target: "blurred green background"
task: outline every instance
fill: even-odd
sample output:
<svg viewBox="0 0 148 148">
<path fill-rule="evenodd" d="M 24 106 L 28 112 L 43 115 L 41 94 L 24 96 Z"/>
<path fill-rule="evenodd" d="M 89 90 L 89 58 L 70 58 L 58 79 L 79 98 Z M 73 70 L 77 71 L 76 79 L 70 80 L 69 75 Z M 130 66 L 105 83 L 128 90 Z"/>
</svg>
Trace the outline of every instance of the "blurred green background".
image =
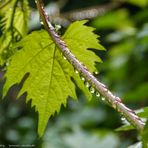
<svg viewBox="0 0 148 148">
<path fill-rule="evenodd" d="M 99 73 L 96 77 L 107 85 L 114 93 L 122 98 L 124 103 L 129 107 L 133 109 L 139 109 L 148 105 L 148 0 L 77 0 L 65 0 L 54 1 L 46 0 L 45 5 L 55 7 L 57 3 L 61 6 L 61 14 L 70 14 L 70 12 L 77 12 L 81 11 L 80 8 L 88 8 L 92 9 L 96 7 L 99 11 L 96 17 L 90 15 L 88 25 L 96 28 L 95 33 L 100 35 L 101 44 L 108 50 L 105 52 L 93 50 L 95 53 L 102 58 L 103 62 L 102 64 L 95 63 Z M 79 98 L 78 102 L 74 102 L 70 97 L 68 100 L 68 104 L 66 108 L 62 107 L 60 113 L 50 118 L 45 134 L 42 138 L 38 139 L 37 134 L 37 123 L 38 117 L 33 108 L 30 108 L 30 103 L 25 104 L 25 95 L 19 100 L 15 100 L 18 89 L 14 86 L 5 99 L 0 101 L 0 144 L 30 144 L 35 147 L 40 148 L 108 148 L 125 148 L 132 144 L 136 143 L 139 139 L 138 134 L 136 130 L 121 132 L 114 131 L 123 124 L 122 117 L 104 102 L 94 96 L 91 102 L 87 102 L 87 100 L 80 90 L 76 90 Z M 30 27 L 30 31 L 32 30 L 41 28 L 38 21 L 34 22 L 30 19 L 30 24 L 36 24 Z M 34 2 L 30 0 L 30 6 L 34 12 L 36 8 Z M 0 86 L 2 91 L 3 79 L 3 73 L 1 73 L 0 80 L 1 81 Z M 75 20 L 68 18 L 68 23 Z M 64 26 L 61 32 L 65 30 Z"/>
</svg>

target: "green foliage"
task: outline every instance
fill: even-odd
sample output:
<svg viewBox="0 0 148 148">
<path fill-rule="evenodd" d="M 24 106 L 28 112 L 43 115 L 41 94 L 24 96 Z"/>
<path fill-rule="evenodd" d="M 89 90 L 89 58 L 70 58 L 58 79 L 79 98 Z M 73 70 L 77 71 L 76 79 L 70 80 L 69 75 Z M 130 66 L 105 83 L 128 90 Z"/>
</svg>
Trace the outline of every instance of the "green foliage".
<svg viewBox="0 0 148 148">
<path fill-rule="evenodd" d="M 131 125 L 127 124 L 125 125 L 124 125 L 116 129 L 116 131 L 127 131 L 135 129 L 136 128 Z"/>
<path fill-rule="evenodd" d="M 74 75 L 79 75 L 74 72 L 74 69 L 68 61 L 64 59 L 62 55 L 51 38 L 49 36 L 47 32 L 42 30 L 43 31 L 36 31 L 25 37 L 22 41 L 18 42 L 14 47 L 20 49 L 10 58 L 8 68 L 7 66 L 7 71 L 5 75 L 6 79 L 6 82 L 4 86 L 4 96 L 8 90 L 13 84 L 20 83 L 25 74 L 29 73 L 28 77 L 24 83 L 22 88 L 19 94 L 19 96 L 26 92 L 27 92 L 27 101 L 32 100 L 32 106 L 35 106 L 36 110 L 39 114 L 38 134 L 39 133 L 40 137 L 43 133 L 47 123 L 50 116 L 59 111 L 62 104 L 65 106 L 67 101 L 67 97 L 70 96 L 73 98 L 76 98 L 75 89 L 74 83 L 71 81 L 71 77 L 76 79 L 77 85 L 81 87 L 81 79 Z M 96 35 L 92 32 L 94 29 L 90 27 L 84 26 L 85 21 L 79 21 L 81 22 L 76 22 L 71 25 L 64 35 L 63 38 L 71 48 L 72 52 L 75 53 L 76 57 L 91 69 L 92 71 L 95 70 L 94 65 L 94 61 L 100 62 L 101 60 L 94 54 L 90 51 L 86 50 L 88 48 L 104 49 L 98 42 Z M 88 90 L 82 88 L 84 92 L 88 97 Z M 85 61 L 88 56 L 91 61 Z M 76 45 L 75 44 L 79 39 L 80 43 Z M 84 38 L 84 37 L 87 32 L 88 37 Z M 84 56 L 80 56 L 83 51 Z M 79 44 L 81 44 L 80 48 Z"/>
<path fill-rule="evenodd" d="M 101 29 L 118 29 L 122 30 L 124 28 L 130 28 L 128 27 L 133 26 L 133 24 L 131 20 L 127 19 L 129 15 L 127 10 L 125 9 L 119 9 L 121 10 L 113 11 L 101 17 L 96 18 L 92 23 L 93 26 Z"/>
<path fill-rule="evenodd" d="M 147 121 L 143 131 L 141 134 L 142 136 L 143 148 L 147 148 L 148 146 L 148 121 Z M 148 119 L 148 118 L 147 117 L 147 119 Z"/>
<path fill-rule="evenodd" d="M 100 49 L 103 50 L 105 49 L 100 45 L 98 40 L 96 40 L 99 36 L 93 33 L 93 32 L 95 29 L 91 27 L 84 26 L 83 24 L 87 22 L 87 21 L 83 20 L 85 21 L 77 22 L 73 23 L 67 30 L 63 37 L 72 53 L 82 62 L 86 65 L 86 66 L 91 72 L 96 71 L 96 68 L 94 67 L 95 61 L 100 62 L 101 62 L 101 60 L 96 54 L 89 50 L 85 50 L 88 48 L 92 48 L 100 50 Z M 83 52 L 84 51 L 86 52 Z"/>
<path fill-rule="evenodd" d="M 143 108 L 138 111 L 138 115 L 143 118 L 148 118 L 148 107 L 145 107 Z"/>
<path fill-rule="evenodd" d="M 54 123 L 50 122 L 50 126 L 51 124 L 53 125 L 49 127 L 45 133 L 45 136 L 43 137 L 44 145 L 43 143 L 43 148 L 51 147 L 56 148 L 76 148 L 80 147 L 91 148 L 89 147 L 97 148 L 101 148 L 108 147 L 109 144 L 111 148 L 118 147 L 119 145 L 119 137 L 113 132 L 112 131 L 101 128 L 96 128 L 95 124 L 98 124 L 103 123 L 106 118 L 108 118 L 106 112 L 106 110 L 100 107 L 99 106 L 98 108 L 99 104 L 96 100 L 97 106 L 95 107 L 96 106 L 91 106 L 90 104 L 85 102 L 85 103 L 78 104 L 74 102 L 70 102 L 75 106 L 73 110 L 72 112 L 72 110 L 68 112 L 67 111 L 57 116 L 56 120 Z"/>
<path fill-rule="evenodd" d="M 127 0 L 127 2 L 141 7 L 147 7 L 148 5 L 148 4 L 147 0 L 143 0 L 137 1 L 139 0 Z"/>
<path fill-rule="evenodd" d="M 1 5 L 0 3 L 1 10 L 0 15 L 2 18 L 0 22 L 0 27 L 1 25 L 3 35 L 0 39 L 0 65 L 3 65 L 6 61 L 8 58 L 12 53 L 13 52 L 11 46 L 12 48 L 13 43 L 17 42 L 19 40 L 27 34 L 28 24 L 29 12 L 28 1 L 24 0 L 20 1 L 16 0 L 11 0 L 13 1 L 6 2 L 6 3 L 3 7 L 3 2 Z"/>
<path fill-rule="evenodd" d="M 79 127 L 70 127 L 72 131 L 73 132 L 69 133 L 68 132 L 63 135 L 61 134 L 62 128 L 62 127 L 55 129 L 56 127 L 53 126 L 53 128 L 48 129 L 48 133 L 46 135 L 44 142 L 43 148 L 51 147 L 58 148 L 76 148 L 80 147 L 91 148 L 89 147 L 98 148 L 103 148 L 108 147 L 109 144 L 110 146 L 110 148 L 114 148 L 118 146 L 119 140 L 117 136 L 114 133 L 110 132 L 100 131 L 98 129 L 98 133 L 96 132 L 89 132 L 84 130 Z M 58 136 L 58 140 L 57 138 Z M 75 142 L 76 141 L 78 142 Z"/>
<path fill-rule="evenodd" d="M 139 100 L 139 96 L 141 99 L 145 99 L 147 97 L 148 83 L 143 83 L 142 85 L 138 86 L 133 90 L 126 94 L 126 99 L 129 98 L 127 99 L 132 101 L 133 100 L 137 100 L 135 99 Z"/>
</svg>

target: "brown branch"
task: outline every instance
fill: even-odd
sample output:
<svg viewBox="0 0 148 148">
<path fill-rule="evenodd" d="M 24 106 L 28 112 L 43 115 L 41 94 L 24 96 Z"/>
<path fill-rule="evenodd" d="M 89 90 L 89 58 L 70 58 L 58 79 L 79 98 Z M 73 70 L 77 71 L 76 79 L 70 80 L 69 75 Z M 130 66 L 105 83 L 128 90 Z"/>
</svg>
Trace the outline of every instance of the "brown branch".
<svg viewBox="0 0 148 148">
<path fill-rule="evenodd" d="M 135 127 L 140 131 L 142 131 L 144 127 L 145 123 L 137 116 L 135 112 L 124 105 L 119 97 L 115 96 L 111 91 L 109 91 L 105 85 L 97 80 L 87 69 L 82 63 L 78 61 L 78 60 L 70 51 L 66 44 L 55 31 L 54 27 L 52 25 L 48 16 L 44 10 L 44 8 L 42 0 L 36 0 L 37 6 L 39 12 L 45 28 L 48 32 L 50 36 L 51 36 L 55 43 L 59 48 L 63 54 L 66 58 L 73 66 L 85 79 L 94 89 L 106 99 L 106 101 L 110 103 L 113 108 L 117 111 L 123 116 Z"/>
<path fill-rule="evenodd" d="M 86 8 L 74 10 L 63 13 L 61 16 L 73 21 L 78 20 L 89 19 L 93 18 L 97 16 L 101 16 L 103 15 L 110 10 L 113 10 L 111 9 L 115 8 L 121 4 L 122 3 L 118 3 L 110 2 L 112 3 L 101 5 L 93 6 Z"/>
<path fill-rule="evenodd" d="M 71 23 L 73 21 L 78 20 L 89 19 L 93 19 L 95 17 L 104 15 L 104 14 L 113 9 L 118 7 L 123 3 L 119 1 L 119 2 L 114 3 L 116 2 L 107 3 L 109 4 L 99 5 L 93 6 L 81 9 L 78 9 L 66 12 L 60 12 L 60 8 L 64 6 L 67 0 L 63 1 L 64 0 L 59 0 L 58 2 L 54 2 L 54 6 L 52 3 L 45 7 L 45 8 L 49 14 L 50 18 L 50 21 L 54 24 L 58 24 L 64 27 L 68 27 Z M 34 11 L 32 11 L 31 14 L 30 24 L 30 28 L 31 28 L 37 25 L 36 22 L 38 19 L 38 12 Z M 54 10 L 56 12 L 50 12 L 51 7 L 53 10 L 53 7 L 55 7 Z M 62 3 L 64 4 L 61 4 Z"/>
</svg>

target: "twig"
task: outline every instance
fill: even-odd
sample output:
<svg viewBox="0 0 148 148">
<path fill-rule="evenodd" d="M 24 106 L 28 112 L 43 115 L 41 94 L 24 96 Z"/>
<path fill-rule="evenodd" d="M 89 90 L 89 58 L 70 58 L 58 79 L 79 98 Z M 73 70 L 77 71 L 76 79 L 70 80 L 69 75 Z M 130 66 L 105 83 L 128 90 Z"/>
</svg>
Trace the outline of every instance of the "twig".
<svg viewBox="0 0 148 148">
<path fill-rule="evenodd" d="M 62 8 L 64 4 L 65 6 L 66 1 L 68 0 L 62 1 L 64 0 L 60 0 L 57 2 L 53 2 L 47 5 L 45 8 L 46 11 L 50 17 L 50 21 L 54 24 L 58 24 L 64 27 L 68 27 L 71 23 L 73 21 L 78 20 L 89 19 L 93 19 L 95 17 L 104 15 L 104 14 L 113 9 L 118 7 L 123 3 L 119 2 L 115 2 L 117 3 L 112 2 L 108 4 L 102 5 L 93 6 L 81 9 L 78 9 L 66 12 L 60 12 L 61 6 Z M 40 25 L 36 23 L 38 20 L 39 16 L 38 11 L 32 11 L 31 13 L 31 17 L 30 21 L 29 26 L 30 29 L 34 29 L 34 28 L 39 26 Z M 60 3 L 65 3 L 63 4 Z"/>
<path fill-rule="evenodd" d="M 69 20 L 75 21 L 76 20 L 91 19 L 97 16 L 101 16 L 103 15 L 110 10 L 114 9 L 112 8 L 116 8 L 116 7 L 121 5 L 123 3 L 119 2 L 119 3 L 112 2 L 104 5 L 102 5 L 92 6 L 87 8 L 79 9 L 66 12 L 60 15 L 63 17 L 68 19 Z"/>
<path fill-rule="evenodd" d="M 73 66 L 89 83 L 92 87 L 106 99 L 106 101 L 110 103 L 113 108 L 121 114 L 135 127 L 140 131 L 142 131 L 144 127 L 145 123 L 138 117 L 134 111 L 125 106 L 122 102 L 120 98 L 112 94 L 112 92 L 108 90 L 106 86 L 102 83 L 97 80 L 87 69 L 82 63 L 78 61 L 76 57 L 72 54 L 66 44 L 60 37 L 56 32 L 50 21 L 49 17 L 48 16 L 44 10 L 44 8 L 42 0 L 36 0 L 37 7 L 39 12 L 45 28 L 63 54 L 66 58 Z"/>
</svg>

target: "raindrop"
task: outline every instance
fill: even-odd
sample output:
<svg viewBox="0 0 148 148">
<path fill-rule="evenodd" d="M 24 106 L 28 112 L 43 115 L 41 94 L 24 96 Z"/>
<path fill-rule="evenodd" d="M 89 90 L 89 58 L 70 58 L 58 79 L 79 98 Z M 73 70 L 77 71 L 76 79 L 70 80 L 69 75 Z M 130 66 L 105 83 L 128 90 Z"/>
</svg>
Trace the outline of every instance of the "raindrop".
<svg viewBox="0 0 148 148">
<path fill-rule="evenodd" d="M 98 92 L 96 92 L 96 96 L 99 97 L 100 97 L 100 93 Z"/>
<path fill-rule="evenodd" d="M 93 93 L 91 94 L 95 93 L 95 90 L 92 86 L 90 89 L 90 93 Z"/>
<path fill-rule="evenodd" d="M 9 62 L 6 62 L 6 66 L 9 66 Z"/>
<path fill-rule="evenodd" d="M 85 85 L 88 89 L 90 86 L 91 85 L 87 82 L 86 81 Z"/>
<path fill-rule="evenodd" d="M 82 79 L 80 80 L 85 81 L 85 78 L 83 77 L 80 78 Z"/>
<path fill-rule="evenodd" d="M 96 75 L 100 73 L 97 71 L 94 72 Z"/>
<path fill-rule="evenodd" d="M 125 121 L 125 117 L 121 117 L 121 121 Z"/>
<path fill-rule="evenodd" d="M 77 75 L 79 73 L 76 69 L 75 72 Z"/>
<path fill-rule="evenodd" d="M 40 21 L 41 25 L 44 25 L 43 21 Z"/>
<path fill-rule="evenodd" d="M 101 100 L 104 101 L 105 101 L 105 97 L 102 97 Z"/>
<path fill-rule="evenodd" d="M 66 60 L 68 59 L 64 56 L 63 55 L 64 60 Z"/>
</svg>

